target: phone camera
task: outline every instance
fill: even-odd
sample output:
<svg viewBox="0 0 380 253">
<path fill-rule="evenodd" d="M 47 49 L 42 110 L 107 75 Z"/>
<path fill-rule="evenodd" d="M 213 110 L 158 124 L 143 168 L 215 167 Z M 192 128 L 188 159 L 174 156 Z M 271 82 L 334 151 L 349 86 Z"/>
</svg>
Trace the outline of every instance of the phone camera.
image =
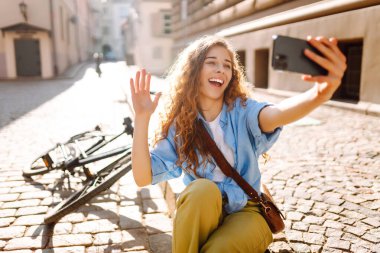
<svg viewBox="0 0 380 253">
<path fill-rule="evenodd" d="M 275 69 L 284 70 L 286 70 L 288 66 L 287 63 L 287 57 L 284 55 L 280 54 L 276 54 L 274 57 L 274 64 L 273 64 Z"/>
</svg>

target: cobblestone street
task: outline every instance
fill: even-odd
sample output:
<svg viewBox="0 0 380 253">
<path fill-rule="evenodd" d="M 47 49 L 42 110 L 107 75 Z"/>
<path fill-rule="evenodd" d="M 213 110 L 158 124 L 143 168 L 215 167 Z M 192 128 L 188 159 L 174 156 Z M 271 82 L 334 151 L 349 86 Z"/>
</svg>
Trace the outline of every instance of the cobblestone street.
<svg viewBox="0 0 380 253">
<path fill-rule="evenodd" d="M 286 213 L 287 227 L 285 233 L 275 237 L 275 242 L 271 248 L 274 252 L 282 252 L 286 250 L 300 252 L 380 252 L 380 148 L 380 118 L 369 116 L 330 107 L 324 106 L 315 111 L 308 117 L 290 126 L 285 127 L 279 140 L 269 152 L 272 158 L 262 169 L 264 173 L 264 180 L 268 185 Z"/>
<path fill-rule="evenodd" d="M 78 78 L 42 81 L 0 83 L 1 119 L 0 140 L 1 138 L 0 158 L 0 251 L 11 252 L 79 252 L 169 252 L 171 240 L 171 221 L 166 214 L 167 207 L 159 187 L 154 186 L 141 189 L 136 186 L 130 172 L 102 195 L 94 199 L 87 205 L 61 219 L 54 227 L 43 225 L 43 218 L 49 207 L 53 206 L 73 190 L 68 188 L 67 182 L 62 180 L 62 173 L 49 173 L 43 176 L 34 176 L 32 180 L 23 178 L 21 171 L 37 156 L 58 142 L 62 141 L 79 132 L 92 129 L 98 124 L 111 131 L 121 130 L 123 118 L 131 115 L 122 86 L 128 84 L 128 74 L 124 63 L 109 63 L 102 66 L 105 72 L 101 79 L 98 79 L 93 68 L 82 70 Z M 71 177 L 70 182 L 73 189 L 81 185 L 76 179 Z"/>
<path fill-rule="evenodd" d="M 142 252 L 170 253 L 172 224 L 168 214 L 168 207 L 159 186 L 137 188 L 130 172 L 108 190 L 85 206 L 61 219 L 54 227 L 43 225 L 43 218 L 46 212 L 72 191 L 60 172 L 51 173 L 25 180 L 21 172 L 34 158 L 59 141 L 64 141 L 74 134 L 94 128 L 97 123 L 112 131 L 120 129 L 123 118 L 132 114 L 125 100 L 130 74 L 123 63 L 107 63 L 102 65 L 104 74 L 99 80 L 92 66 L 85 67 L 77 74 L 78 78 L 43 81 L 13 82 L 0 82 L 0 251 L 25 253 L 66 252 L 80 253 L 101 252 Z M 261 160 L 263 179 L 286 216 L 286 231 L 276 236 L 270 248 L 271 252 L 380 252 L 380 118 L 324 105 L 304 119 L 284 128 L 279 140 L 269 152 L 271 159 L 265 166 Z M 279 98 L 258 92 L 253 95 L 257 99 L 276 102 Z M 81 183 L 71 177 L 72 188 L 79 187 Z"/>
</svg>

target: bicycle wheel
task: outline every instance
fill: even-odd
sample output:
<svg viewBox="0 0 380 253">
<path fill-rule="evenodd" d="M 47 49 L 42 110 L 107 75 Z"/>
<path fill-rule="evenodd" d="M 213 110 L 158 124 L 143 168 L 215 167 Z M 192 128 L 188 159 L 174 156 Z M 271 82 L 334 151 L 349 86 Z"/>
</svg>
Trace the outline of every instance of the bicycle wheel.
<svg viewBox="0 0 380 253">
<path fill-rule="evenodd" d="M 52 170 L 61 169 L 66 162 L 73 159 L 79 155 L 79 151 L 75 148 L 74 143 L 68 142 L 64 144 L 58 144 L 53 148 L 47 151 L 40 156 L 35 159 L 27 169 L 23 169 L 23 176 L 28 177 L 36 175 L 41 175 L 46 173 Z"/>
<path fill-rule="evenodd" d="M 80 156 L 80 151 L 77 146 L 89 147 L 100 144 L 105 141 L 105 135 L 96 129 L 97 130 L 83 132 L 72 137 L 66 143 L 62 144 L 59 143 L 54 147 L 45 152 L 34 160 L 29 167 L 23 170 L 23 176 L 28 177 L 36 175 L 41 175 L 47 173 L 52 170 L 60 169 L 64 169 L 66 164 L 71 161 Z"/>
<path fill-rule="evenodd" d="M 94 178 L 90 181 L 80 190 L 76 192 L 67 199 L 63 201 L 46 214 L 44 220 L 45 224 L 49 224 L 57 222 L 61 218 L 88 202 L 94 197 L 111 187 L 115 182 L 131 170 L 131 149 L 125 155 L 113 162 L 109 165 L 99 171 Z"/>
<path fill-rule="evenodd" d="M 41 175 L 46 173 L 54 169 L 55 169 L 57 163 L 58 164 L 64 162 L 64 157 L 60 157 L 54 156 L 52 155 L 58 153 L 61 144 L 57 144 L 54 148 L 52 148 L 45 152 L 40 156 L 35 159 L 28 168 L 24 169 L 23 170 L 23 176 L 28 177 L 36 175 Z M 74 151 L 70 148 L 67 148 L 67 149 L 70 155 Z M 55 157 L 54 160 L 53 162 L 53 157 Z"/>
<path fill-rule="evenodd" d="M 68 142 L 72 142 L 76 140 L 80 141 L 88 139 L 90 139 L 98 137 L 103 137 L 108 136 L 108 134 L 104 134 L 99 126 L 96 126 L 94 130 L 86 131 L 75 135 L 71 137 L 70 138 Z"/>
<path fill-rule="evenodd" d="M 43 156 L 41 156 L 34 160 L 29 168 L 23 170 L 23 176 L 28 177 L 36 175 L 41 175 L 47 173 L 50 169 L 47 167 L 45 162 Z"/>
</svg>

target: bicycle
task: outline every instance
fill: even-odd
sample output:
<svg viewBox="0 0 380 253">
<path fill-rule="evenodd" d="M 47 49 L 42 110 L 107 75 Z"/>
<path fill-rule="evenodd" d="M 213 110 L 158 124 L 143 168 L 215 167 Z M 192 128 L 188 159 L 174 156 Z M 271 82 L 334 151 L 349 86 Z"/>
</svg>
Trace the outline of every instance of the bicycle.
<svg viewBox="0 0 380 253">
<path fill-rule="evenodd" d="M 74 173 L 74 169 L 78 167 L 82 167 L 87 178 L 91 178 L 92 176 L 86 165 L 100 160 L 118 155 L 130 149 L 130 145 L 118 147 L 107 151 L 99 152 L 103 150 L 117 139 L 125 134 L 133 136 L 133 131 L 132 120 L 128 117 L 124 119 L 123 125 L 125 126 L 123 131 L 107 140 L 110 135 L 102 133 L 99 126 L 95 127 L 95 129 L 91 131 L 87 131 L 73 136 L 69 140 L 64 143 L 57 143 L 55 146 L 36 158 L 31 164 L 30 168 L 24 169 L 23 174 L 24 177 L 30 177 L 36 175 L 41 175 L 49 172 L 53 170 L 60 170 L 67 171 L 72 174 Z M 88 148 L 84 149 L 84 146 L 89 146 Z"/>
<path fill-rule="evenodd" d="M 51 224 L 55 223 L 64 216 L 70 213 L 81 206 L 88 202 L 94 197 L 111 187 L 114 183 L 131 170 L 131 147 L 125 155 L 115 161 L 97 172 L 93 178 L 86 183 L 82 189 L 76 192 L 56 206 L 45 215 L 44 220 L 45 224 Z"/>
<path fill-rule="evenodd" d="M 129 135 L 133 137 L 133 131 L 132 120 L 129 118 L 125 118 L 123 124 L 125 127 L 122 132 L 112 137 L 110 140 L 106 140 L 107 135 L 101 133 L 98 126 L 92 131 L 87 131 L 72 137 L 64 144 L 59 143 L 54 147 L 46 152 L 32 163 L 31 168 L 24 171 L 24 176 L 41 175 L 53 170 L 61 170 L 74 174 L 74 169 L 78 167 L 82 167 L 86 178 L 83 188 L 75 192 L 56 206 L 45 215 L 44 220 L 45 224 L 50 224 L 55 223 L 64 216 L 88 202 L 94 197 L 111 187 L 115 182 L 131 170 L 131 159 L 132 145 L 128 145 L 109 150 L 109 151 L 98 153 L 95 152 L 101 150 L 106 146 L 113 142 L 118 138 L 125 134 Z M 110 157 L 118 157 L 114 161 L 93 174 L 89 170 L 86 165 L 90 163 Z M 84 151 L 80 144 L 88 140 L 96 142 Z"/>
</svg>

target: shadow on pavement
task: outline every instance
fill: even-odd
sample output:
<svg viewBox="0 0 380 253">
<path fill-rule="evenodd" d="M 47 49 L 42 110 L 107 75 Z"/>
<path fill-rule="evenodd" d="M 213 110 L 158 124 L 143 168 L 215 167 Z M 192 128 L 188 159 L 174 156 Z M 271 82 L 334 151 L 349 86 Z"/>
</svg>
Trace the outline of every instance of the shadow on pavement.
<svg viewBox="0 0 380 253">
<path fill-rule="evenodd" d="M 26 79 L 18 80 L 0 80 L 0 129 L 14 121 L 65 91 L 74 85 L 78 81 L 82 79 L 87 68 L 91 67 L 90 63 L 83 65 L 73 78 L 62 78 L 47 80 Z"/>
<path fill-rule="evenodd" d="M 124 215 L 119 215 L 115 212 L 111 210 L 108 210 L 98 206 L 94 206 L 90 204 L 90 205 L 82 207 L 73 213 L 79 212 L 82 208 L 84 214 L 88 219 L 91 215 L 93 216 L 89 221 L 95 222 L 98 220 L 105 219 L 118 226 L 117 231 L 125 231 L 129 234 L 125 237 L 121 235 L 119 239 L 116 237 L 108 239 L 107 243 L 96 245 L 101 248 L 102 252 L 112 252 L 120 250 L 139 248 L 144 249 L 146 246 L 148 234 L 146 232 L 142 223 Z M 31 236 L 33 238 L 41 237 L 41 244 L 42 252 L 54 252 L 54 227 L 59 225 L 59 223 L 47 225 L 41 224 L 36 228 Z M 172 237 L 159 229 L 153 227 L 154 231 L 153 237 L 159 237 L 159 241 L 163 240 L 170 245 Z M 112 233 L 112 231 L 93 231 L 90 233 Z M 73 230 L 70 234 L 76 233 Z M 153 252 L 160 252 L 158 249 Z"/>
</svg>

